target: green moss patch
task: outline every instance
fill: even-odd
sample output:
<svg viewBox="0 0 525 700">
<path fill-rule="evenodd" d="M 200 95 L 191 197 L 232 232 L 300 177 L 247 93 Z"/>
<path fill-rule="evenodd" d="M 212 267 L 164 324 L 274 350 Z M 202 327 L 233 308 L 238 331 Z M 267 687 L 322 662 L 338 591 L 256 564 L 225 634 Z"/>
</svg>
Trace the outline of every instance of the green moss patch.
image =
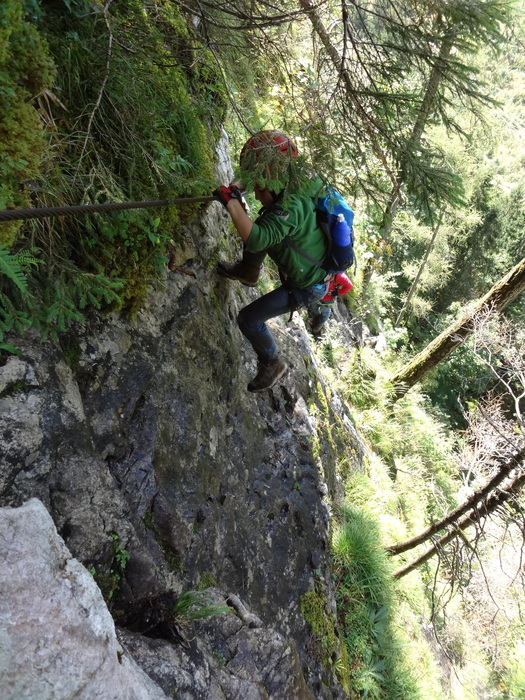
<svg viewBox="0 0 525 700">
<path fill-rule="evenodd" d="M 226 110 L 226 95 L 215 60 L 200 42 L 192 26 L 169 0 L 150 2 L 127 0 L 104 7 L 102 3 L 77 1 L 41 3 L 37 0 L 7 0 L 0 10 L 0 209 L 160 199 L 209 194 L 215 185 L 213 167 L 216 157 L 214 148 Z M 0 277 L 0 295 L 7 299 L 3 307 L 28 316 L 28 323 L 42 330 L 63 330 L 70 321 L 82 319 L 86 308 L 124 308 L 132 314 L 143 301 L 149 288 L 163 273 L 171 240 L 177 249 L 180 229 L 198 213 L 198 206 L 172 207 L 39 221 L 0 223 L 0 245 L 15 251 L 30 251 L 45 263 L 26 272 L 29 289 L 39 303 L 31 303 L 6 279 Z"/>
</svg>

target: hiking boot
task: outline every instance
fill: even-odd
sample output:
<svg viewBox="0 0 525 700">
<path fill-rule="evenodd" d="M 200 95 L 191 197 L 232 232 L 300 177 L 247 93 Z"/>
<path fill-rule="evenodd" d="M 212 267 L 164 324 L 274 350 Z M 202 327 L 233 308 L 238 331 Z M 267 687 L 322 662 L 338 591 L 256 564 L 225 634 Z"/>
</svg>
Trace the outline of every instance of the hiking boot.
<svg viewBox="0 0 525 700">
<path fill-rule="evenodd" d="M 321 322 L 323 323 L 312 323 L 310 327 L 310 331 L 315 340 L 319 340 L 324 334 L 324 332 L 326 328 L 326 322 Z"/>
<path fill-rule="evenodd" d="M 248 385 L 248 391 L 253 392 L 260 392 L 273 387 L 278 380 L 284 375 L 288 368 L 288 366 L 286 362 L 278 357 L 274 360 L 268 363 L 258 362 L 258 373 Z"/>
<path fill-rule="evenodd" d="M 218 273 L 227 278 L 239 281 L 244 285 L 251 287 L 255 287 L 257 284 L 261 268 L 261 266 L 256 266 L 248 265 L 242 261 L 239 261 L 235 263 L 230 263 L 222 261 L 219 261 L 218 266 Z"/>
</svg>

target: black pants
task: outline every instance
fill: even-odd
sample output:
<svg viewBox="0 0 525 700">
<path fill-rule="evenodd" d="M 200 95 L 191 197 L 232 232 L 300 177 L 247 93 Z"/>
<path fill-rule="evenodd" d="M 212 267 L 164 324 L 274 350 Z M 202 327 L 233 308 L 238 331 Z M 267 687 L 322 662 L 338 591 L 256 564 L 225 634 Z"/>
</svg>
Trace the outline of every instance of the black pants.
<svg viewBox="0 0 525 700">
<path fill-rule="evenodd" d="M 241 310 L 238 316 L 238 323 L 241 331 L 251 344 L 260 362 L 268 363 L 278 357 L 278 347 L 265 321 L 292 311 L 298 308 L 307 306 L 326 295 L 329 283 L 322 283 L 303 288 L 298 288 L 284 283 L 276 289 L 264 295 Z M 267 253 L 251 253 L 245 250 L 243 256 L 243 263 L 249 266 L 261 266 Z"/>
</svg>

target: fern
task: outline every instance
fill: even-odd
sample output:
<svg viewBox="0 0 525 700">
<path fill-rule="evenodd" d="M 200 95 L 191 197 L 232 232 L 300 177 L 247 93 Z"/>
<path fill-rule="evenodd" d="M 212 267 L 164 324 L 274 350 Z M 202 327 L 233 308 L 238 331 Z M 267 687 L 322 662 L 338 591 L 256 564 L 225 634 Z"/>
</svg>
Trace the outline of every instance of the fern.
<svg viewBox="0 0 525 700">
<path fill-rule="evenodd" d="M 35 254 L 43 252 L 38 248 L 33 248 L 29 251 L 20 251 L 14 256 L 20 265 L 22 270 L 25 272 L 29 270 L 31 266 L 37 267 L 45 262 L 42 259 L 35 257 Z"/>
<path fill-rule="evenodd" d="M 21 351 L 14 347 L 13 345 L 5 343 L 0 343 L 0 352 L 6 352 L 12 354 L 21 354 Z"/>
<path fill-rule="evenodd" d="M 22 293 L 28 296 L 32 296 L 28 290 L 26 278 L 18 255 L 13 255 L 4 247 L 0 245 L 0 273 L 6 275 L 18 288 Z"/>
<path fill-rule="evenodd" d="M 0 342 L 4 337 L 4 333 L 13 330 L 17 333 L 20 334 L 32 325 L 32 319 L 28 313 L 15 307 L 11 300 L 4 294 L 0 293 Z"/>
</svg>

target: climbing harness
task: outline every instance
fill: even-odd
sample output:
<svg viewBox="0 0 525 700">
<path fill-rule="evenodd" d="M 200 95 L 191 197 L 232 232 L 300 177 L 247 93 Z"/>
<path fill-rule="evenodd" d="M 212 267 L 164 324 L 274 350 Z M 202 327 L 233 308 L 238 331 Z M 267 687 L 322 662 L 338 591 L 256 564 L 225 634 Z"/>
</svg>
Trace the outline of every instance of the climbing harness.
<svg viewBox="0 0 525 700">
<path fill-rule="evenodd" d="M 214 196 L 202 196 L 198 197 L 188 197 L 176 198 L 169 200 L 158 200 L 115 203 L 93 204 L 86 205 L 66 206 L 20 209 L 12 209 L 0 211 L 0 222 L 9 221 L 48 218 L 100 212 L 117 211 L 132 209 L 162 207 L 185 204 L 216 201 Z"/>
</svg>

